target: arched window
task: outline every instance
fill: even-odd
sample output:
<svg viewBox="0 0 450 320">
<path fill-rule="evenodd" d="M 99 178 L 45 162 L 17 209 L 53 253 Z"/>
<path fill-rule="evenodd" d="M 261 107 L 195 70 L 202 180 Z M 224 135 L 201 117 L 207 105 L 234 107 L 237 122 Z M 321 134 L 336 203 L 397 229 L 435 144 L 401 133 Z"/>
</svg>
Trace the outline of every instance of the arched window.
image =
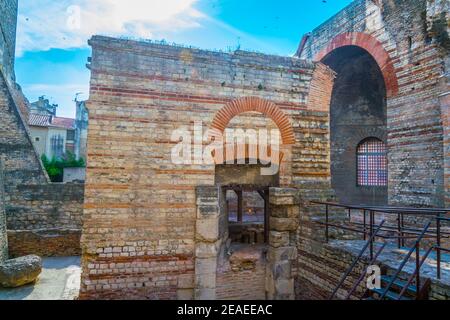
<svg viewBox="0 0 450 320">
<path fill-rule="evenodd" d="M 387 186 L 387 169 L 386 146 L 381 140 L 374 138 L 369 138 L 364 140 L 358 145 L 357 152 L 357 168 L 358 186 Z"/>
</svg>

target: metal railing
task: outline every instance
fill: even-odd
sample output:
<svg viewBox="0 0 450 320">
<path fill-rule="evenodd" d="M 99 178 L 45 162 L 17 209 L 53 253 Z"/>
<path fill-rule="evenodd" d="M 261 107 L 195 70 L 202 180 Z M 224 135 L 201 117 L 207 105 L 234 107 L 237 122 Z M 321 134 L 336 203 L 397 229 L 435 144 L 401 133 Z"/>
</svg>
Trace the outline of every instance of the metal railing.
<svg viewBox="0 0 450 320">
<path fill-rule="evenodd" d="M 319 221 L 314 222 L 325 226 L 325 239 L 328 243 L 330 239 L 330 228 L 341 229 L 339 230 L 349 231 L 363 235 L 363 239 L 367 241 L 357 258 L 346 273 L 342 278 L 330 299 L 334 297 L 365 252 L 369 248 L 370 260 L 372 265 L 374 263 L 386 246 L 388 240 L 396 240 L 398 248 L 405 247 L 406 241 L 414 239 L 414 243 L 396 271 L 386 289 L 381 295 L 381 299 L 385 297 L 388 292 L 415 251 L 415 269 L 408 279 L 405 286 L 401 288 L 399 298 L 400 300 L 415 279 L 418 296 L 421 288 L 421 269 L 423 265 L 432 252 L 436 251 L 437 269 L 437 279 L 441 278 L 442 251 L 450 252 L 450 249 L 442 246 L 442 240 L 444 237 L 449 238 L 450 232 L 444 231 L 442 227 L 443 222 L 450 222 L 450 217 L 445 217 L 450 211 L 450 209 L 391 207 L 348 205 L 339 204 L 330 202 L 321 202 L 313 201 L 312 204 L 325 206 L 325 222 Z M 344 225 L 330 222 L 330 207 L 343 209 L 348 212 L 348 223 Z M 429 222 L 422 228 L 417 228 L 405 225 L 405 218 L 410 216 L 421 216 L 426 217 Z M 396 215 L 397 223 L 395 226 L 386 224 L 386 218 L 378 225 L 376 221 L 376 214 L 390 215 Z M 427 251 L 421 259 L 420 254 L 421 243 L 426 239 L 431 239 L 436 242 Z M 346 299 L 350 298 L 356 290 L 361 282 L 364 278 L 364 272 L 355 283 L 347 294 Z M 363 213 L 362 222 L 358 222 L 352 221 L 352 210 L 356 210 Z M 386 241 L 377 252 L 374 252 L 374 245 L 377 237 Z M 430 227 L 435 220 L 436 228 Z"/>
<path fill-rule="evenodd" d="M 431 221 L 426 224 L 426 225 L 421 233 L 415 242 L 414 246 L 410 249 L 408 253 L 404 258 L 402 262 L 391 279 L 388 285 L 380 296 L 380 300 L 384 298 L 398 277 L 409 260 L 414 251 L 416 252 L 416 273 L 415 271 L 416 280 L 417 294 L 419 294 L 421 286 L 420 285 L 420 244 L 425 234 L 428 230 L 431 224 Z M 409 285 L 404 288 L 407 289 Z"/>
<path fill-rule="evenodd" d="M 342 286 L 347 278 L 356 266 L 359 261 L 360 261 L 368 247 L 369 247 L 375 238 L 377 234 L 380 230 L 385 221 L 382 221 L 382 222 L 370 237 L 356 259 L 341 279 L 338 285 L 335 289 L 330 297 L 331 301 L 335 296 L 338 291 Z M 377 256 L 379 255 L 384 247 L 378 252 Z"/>
<path fill-rule="evenodd" d="M 450 232 L 442 231 L 442 221 L 450 222 L 450 217 L 442 217 L 449 213 L 450 209 L 430 208 L 421 208 L 366 206 L 337 204 L 338 203 L 311 201 L 312 204 L 325 206 L 325 222 L 317 221 L 315 222 L 325 226 L 325 240 L 329 243 L 330 235 L 330 227 L 362 234 L 365 241 L 370 234 L 373 234 L 373 230 L 376 225 L 376 214 L 397 215 L 397 226 L 384 225 L 380 231 L 391 233 L 396 233 L 396 235 L 383 234 L 379 234 L 375 237 L 387 240 L 392 239 L 397 240 L 398 248 L 404 247 L 407 240 L 414 240 L 420 235 L 423 229 L 405 226 L 405 216 L 423 216 L 436 221 L 436 228 L 429 227 L 421 239 L 435 239 L 434 251 L 436 251 L 437 269 L 437 278 L 441 279 L 441 269 L 442 261 L 441 252 L 449 249 L 442 247 L 442 238 L 450 238 Z M 340 208 L 348 210 L 349 223 L 358 226 L 354 228 L 345 225 L 339 225 L 334 223 L 330 223 L 330 207 Z M 363 223 L 351 222 L 352 210 L 357 210 L 363 213 Z M 372 259 L 374 254 L 373 247 L 373 241 L 370 247 L 370 256 Z M 369 217 L 369 222 L 367 222 L 367 214 Z"/>
</svg>

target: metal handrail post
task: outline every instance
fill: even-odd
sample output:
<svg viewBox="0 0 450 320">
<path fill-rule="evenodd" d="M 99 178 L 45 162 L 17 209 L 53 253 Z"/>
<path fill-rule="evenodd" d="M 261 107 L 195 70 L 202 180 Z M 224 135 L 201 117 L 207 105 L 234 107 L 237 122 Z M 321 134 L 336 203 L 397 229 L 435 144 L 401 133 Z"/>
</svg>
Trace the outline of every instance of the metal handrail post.
<svg viewBox="0 0 450 320">
<path fill-rule="evenodd" d="M 430 253 L 436 248 L 432 247 L 428 249 L 428 250 L 422 258 L 420 262 L 419 267 L 416 266 L 416 270 L 412 273 L 408 280 L 402 289 L 398 297 L 397 298 L 398 300 L 401 299 L 406 292 L 408 288 L 412 282 L 418 271 L 422 266 L 430 254 Z M 420 287 L 416 287 L 418 292 L 417 291 L 417 295 L 421 289 Z"/>
<path fill-rule="evenodd" d="M 405 236 L 404 238 L 405 233 L 402 231 L 405 229 L 404 226 L 404 213 L 401 213 L 401 231 L 402 229 L 401 235 L 402 239 L 401 240 L 401 244 L 404 248 L 405 246 Z"/>
<path fill-rule="evenodd" d="M 374 254 L 373 256 L 374 247 L 374 243 L 373 243 L 375 239 L 374 238 L 374 212 L 372 211 L 370 211 L 370 247 L 370 258 L 372 261 Z"/>
<path fill-rule="evenodd" d="M 415 298 L 418 298 L 419 291 L 421 286 L 420 281 L 420 268 L 421 270 L 420 261 L 420 244 L 418 241 L 416 244 L 416 271 L 417 269 L 416 276 L 416 286 L 418 291 L 417 292 L 417 297 Z"/>
<path fill-rule="evenodd" d="M 436 243 L 436 248 L 437 268 L 437 278 L 440 279 L 441 279 L 441 233 L 441 229 L 440 231 L 441 226 L 441 222 L 440 217 L 441 219 L 441 214 L 439 214 L 437 215 L 436 224 L 436 238 L 437 236 Z"/>
<path fill-rule="evenodd" d="M 366 210 L 363 210 L 363 220 L 364 228 L 363 232 L 364 230 L 364 237 L 363 235 L 364 242 L 366 240 L 367 236 L 367 232 L 366 223 L 367 225 L 366 216 Z"/>
<path fill-rule="evenodd" d="M 326 243 L 330 242 L 329 241 L 329 225 L 328 227 L 329 221 L 329 207 L 327 203 L 326 208 L 326 231 L 325 229 L 326 236 L 325 234 L 326 238 Z"/>
</svg>

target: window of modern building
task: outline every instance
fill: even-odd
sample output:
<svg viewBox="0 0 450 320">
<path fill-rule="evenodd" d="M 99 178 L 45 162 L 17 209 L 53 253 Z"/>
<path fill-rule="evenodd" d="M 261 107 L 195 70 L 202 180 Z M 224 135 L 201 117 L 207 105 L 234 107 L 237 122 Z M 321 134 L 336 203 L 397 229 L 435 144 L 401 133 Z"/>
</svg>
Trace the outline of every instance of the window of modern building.
<svg viewBox="0 0 450 320">
<path fill-rule="evenodd" d="M 387 168 L 386 146 L 381 140 L 374 138 L 369 138 L 364 140 L 358 145 L 357 152 L 357 181 L 359 186 L 371 186 L 378 187 L 387 186 L 388 173 Z"/>
<path fill-rule="evenodd" d="M 64 152 L 64 140 L 62 136 L 60 135 L 56 135 L 51 137 L 51 148 L 53 156 L 57 157 L 55 158 L 60 158 L 63 156 Z"/>
<path fill-rule="evenodd" d="M 74 141 L 75 137 L 75 130 L 68 130 L 67 133 L 67 140 L 72 141 Z"/>
</svg>

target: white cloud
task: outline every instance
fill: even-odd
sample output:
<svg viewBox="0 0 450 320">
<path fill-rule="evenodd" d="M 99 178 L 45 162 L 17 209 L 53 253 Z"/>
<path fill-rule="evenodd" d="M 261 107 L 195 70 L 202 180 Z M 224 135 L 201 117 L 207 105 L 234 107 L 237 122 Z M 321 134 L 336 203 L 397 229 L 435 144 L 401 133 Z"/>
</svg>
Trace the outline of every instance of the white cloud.
<svg viewBox="0 0 450 320">
<path fill-rule="evenodd" d="M 50 0 L 21 0 L 19 4 L 19 15 L 17 43 L 17 52 L 19 56 L 26 51 L 36 51 L 47 50 L 51 48 L 59 48 L 64 49 L 86 47 L 87 41 L 92 35 L 97 34 L 116 36 L 129 36 L 139 38 L 162 38 L 168 34 L 191 28 L 199 27 L 201 21 L 205 16 L 193 7 L 198 0 L 62 0 L 58 1 Z"/>
</svg>

